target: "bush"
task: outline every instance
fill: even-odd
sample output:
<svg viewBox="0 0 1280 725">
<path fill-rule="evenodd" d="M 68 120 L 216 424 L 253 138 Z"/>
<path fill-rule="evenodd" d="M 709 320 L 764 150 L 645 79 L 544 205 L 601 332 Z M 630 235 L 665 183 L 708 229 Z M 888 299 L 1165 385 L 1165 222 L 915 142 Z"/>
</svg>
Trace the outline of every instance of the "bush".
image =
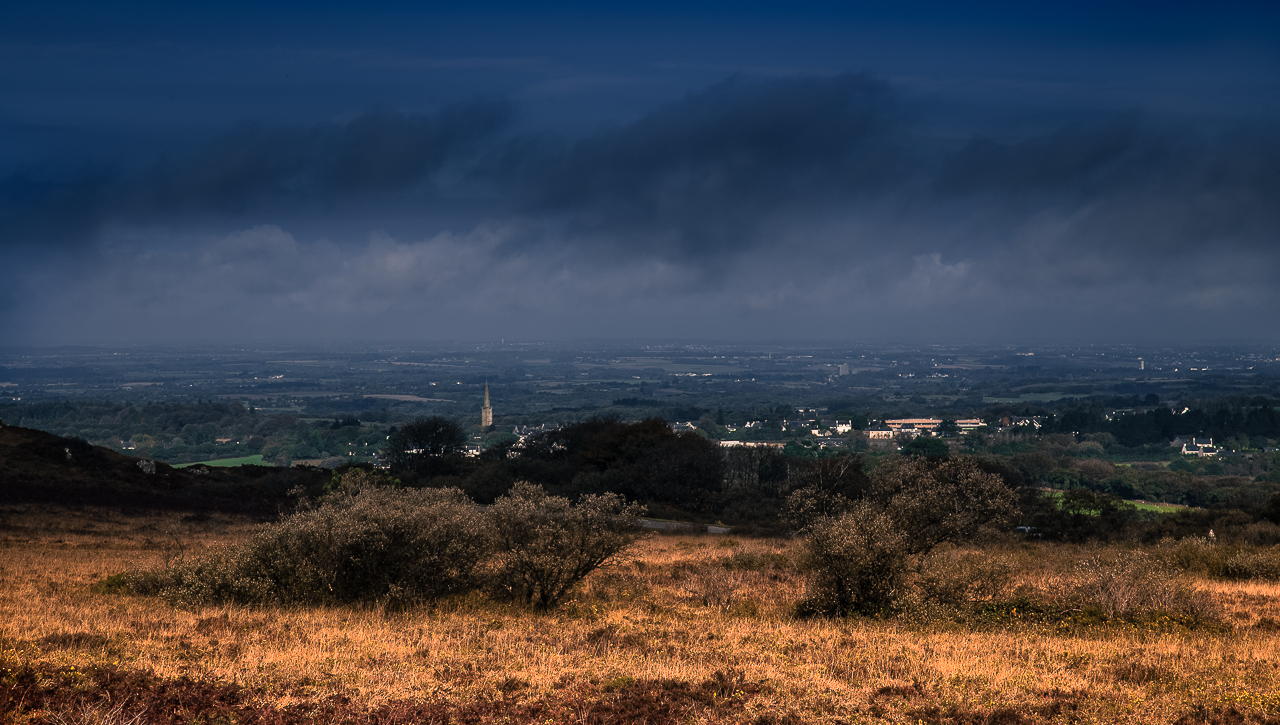
<svg viewBox="0 0 1280 725">
<path fill-rule="evenodd" d="M 967 457 L 948 460 L 901 458 L 887 460 L 874 471 L 869 500 L 875 502 L 906 536 L 911 555 L 926 554 L 942 542 L 959 543 L 974 537 L 982 528 L 1007 524 L 1017 514 L 1017 495 L 1000 474 L 986 471 L 977 459 Z"/>
<path fill-rule="evenodd" d="M 1121 556 L 1111 557 L 1095 556 L 1085 560 L 1078 565 L 1079 582 L 1072 593 L 1073 602 L 1083 608 L 1095 608 L 1108 618 L 1134 619 L 1159 613 L 1202 619 L 1208 618 L 1215 612 L 1208 596 L 1197 591 L 1186 581 L 1170 575 L 1154 560 L 1142 552 L 1130 551 Z"/>
<path fill-rule="evenodd" d="M 800 611 L 840 615 L 844 613 L 882 611 L 902 592 L 902 580 L 912 557 L 925 558 L 938 544 L 961 541 L 975 536 L 982 527 L 1003 524 L 1016 512 L 1016 493 L 999 473 L 985 471 L 976 458 L 936 459 L 903 457 L 886 460 L 875 469 L 869 483 L 862 490 L 850 489 L 835 495 L 812 486 L 795 492 L 788 500 L 788 516 L 807 533 L 806 546 L 810 573 L 809 593 Z"/>
<path fill-rule="evenodd" d="M 262 527 L 246 543 L 217 549 L 192 563 L 173 568 L 159 593 L 181 601 L 265 603 L 319 603 L 377 601 L 400 603 L 435 598 L 474 586 L 476 569 L 489 550 L 489 522 L 483 511 L 457 490 L 397 490 L 372 487 L 355 494 L 338 494 L 323 501 L 318 507 L 288 515 L 281 523 Z"/>
<path fill-rule="evenodd" d="M 879 508 L 860 502 L 840 516 L 824 518 L 809 528 L 805 543 L 805 565 L 810 571 L 806 597 L 798 607 L 799 613 L 841 616 L 850 613 L 878 613 L 892 604 L 901 590 L 908 563 L 908 538 L 899 525 Z"/>
<path fill-rule="evenodd" d="M 1171 539 L 1161 540 L 1161 553 L 1167 567 L 1175 570 L 1218 577 L 1223 576 L 1227 557 L 1226 547 L 1221 547 L 1204 537 L 1196 536 L 1189 536 L 1175 542 Z"/>
<path fill-rule="evenodd" d="M 548 495 L 541 487 L 518 481 L 509 493 L 496 501 L 491 508 L 497 562 L 490 584 L 495 594 L 542 609 L 554 607 L 573 586 L 593 571 L 609 562 L 644 534 L 635 520 L 645 511 L 642 506 L 628 503 L 618 494 L 585 495 L 572 505 L 567 498 Z"/>
<path fill-rule="evenodd" d="M 1280 579 L 1280 550 L 1273 548 L 1260 550 L 1239 550 L 1225 560 L 1223 567 L 1223 575 L 1230 579 L 1258 579 L 1274 581 Z"/>
</svg>

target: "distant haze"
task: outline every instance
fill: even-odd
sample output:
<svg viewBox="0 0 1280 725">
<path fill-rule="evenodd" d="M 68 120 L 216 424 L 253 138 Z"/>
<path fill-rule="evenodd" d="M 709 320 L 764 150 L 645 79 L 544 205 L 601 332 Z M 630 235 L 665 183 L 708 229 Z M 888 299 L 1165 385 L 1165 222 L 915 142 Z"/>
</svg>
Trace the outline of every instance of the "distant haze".
<svg viewBox="0 0 1280 725">
<path fill-rule="evenodd" d="M 1030 342 L 1280 340 L 1280 11 L 1170 5 L 1157 17 L 1101 3 L 1028 10 L 1019 4 L 981 4 L 962 14 L 943 2 L 876 11 L 816 5 L 775 12 L 720 6 L 485 6 L 450 12 L 382 6 L 228 6 L 209 14 L 145 5 L 54 5 L 0 11 L 0 249 L 6 262 L 0 297 L 0 341 L 9 344 L 269 340 L 293 342 L 618 337 Z"/>
</svg>

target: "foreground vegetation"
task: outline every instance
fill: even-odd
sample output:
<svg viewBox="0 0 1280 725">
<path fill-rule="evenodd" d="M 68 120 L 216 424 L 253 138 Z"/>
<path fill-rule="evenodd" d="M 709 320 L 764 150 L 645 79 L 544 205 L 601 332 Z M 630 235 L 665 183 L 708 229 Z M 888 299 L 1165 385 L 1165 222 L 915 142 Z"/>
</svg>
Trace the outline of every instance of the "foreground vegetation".
<svg viewBox="0 0 1280 725">
<path fill-rule="evenodd" d="M 933 565 L 906 574 L 904 595 L 877 615 L 834 618 L 796 616 L 811 584 L 798 540 L 665 536 L 641 540 L 618 564 L 595 571 L 549 612 L 476 591 L 434 599 L 421 605 L 389 607 L 384 603 L 270 606 L 186 603 L 124 593 L 109 584 L 114 573 L 179 567 L 221 546 L 253 540 L 249 522 L 223 517 L 125 518 L 100 508 L 71 511 L 25 507 L 4 510 L 0 591 L 0 721 L 26 723 L 97 722 L 660 722 L 1266 722 L 1280 716 L 1280 570 L 1236 570 L 1225 562 L 1273 557 L 1270 549 L 1192 539 L 1155 545 L 1092 545 L 996 540 L 978 546 L 941 544 L 929 557 Z"/>
</svg>

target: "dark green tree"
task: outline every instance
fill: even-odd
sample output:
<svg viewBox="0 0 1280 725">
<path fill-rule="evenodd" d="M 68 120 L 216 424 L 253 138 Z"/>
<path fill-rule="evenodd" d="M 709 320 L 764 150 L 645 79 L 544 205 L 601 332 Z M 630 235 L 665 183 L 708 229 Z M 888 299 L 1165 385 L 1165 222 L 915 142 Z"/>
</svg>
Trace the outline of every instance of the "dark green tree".
<svg viewBox="0 0 1280 725">
<path fill-rule="evenodd" d="M 937 434 L 941 437 L 955 437 L 959 435 L 960 431 L 956 418 L 949 414 L 943 416 L 937 430 Z"/>
<path fill-rule="evenodd" d="M 901 447 L 901 451 L 904 455 L 918 457 L 947 457 L 950 452 L 949 446 L 943 441 L 937 438 L 921 435 L 916 437 Z"/>
<path fill-rule="evenodd" d="M 445 417 L 435 416 L 426 418 L 420 418 L 402 427 L 390 436 L 383 448 L 383 454 L 393 473 L 411 472 L 419 474 L 430 475 L 441 472 L 450 459 L 461 454 L 466 444 L 467 438 L 465 431 L 458 423 Z"/>
</svg>

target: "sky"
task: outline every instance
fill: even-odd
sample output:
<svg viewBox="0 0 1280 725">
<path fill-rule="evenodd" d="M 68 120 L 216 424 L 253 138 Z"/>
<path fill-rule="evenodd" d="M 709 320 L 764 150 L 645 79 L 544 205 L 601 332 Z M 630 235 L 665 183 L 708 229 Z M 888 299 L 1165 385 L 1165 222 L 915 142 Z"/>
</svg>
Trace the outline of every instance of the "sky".
<svg viewBox="0 0 1280 725">
<path fill-rule="evenodd" d="M 911 343 L 1280 342 L 1280 6 L 1261 3 L 990 2 L 674 3 L 68 3 L 4 3 L 0 24 L 0 345 L 622 339 L 895 341 Z"/>
</svg>

